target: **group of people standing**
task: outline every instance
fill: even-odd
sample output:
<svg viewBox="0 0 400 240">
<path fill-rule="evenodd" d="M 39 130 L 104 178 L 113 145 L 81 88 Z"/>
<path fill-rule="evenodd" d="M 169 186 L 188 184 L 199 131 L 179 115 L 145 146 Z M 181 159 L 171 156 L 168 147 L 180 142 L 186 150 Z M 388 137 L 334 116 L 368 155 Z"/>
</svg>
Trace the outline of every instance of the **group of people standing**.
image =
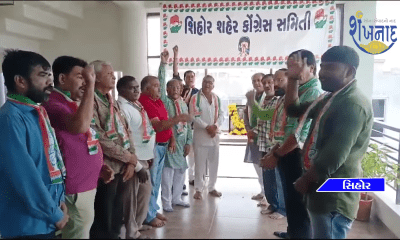
<svg viewBox="0 0 400 240">
<path fill-rule="evenodd" d="M 172 212 L 176 206 L 191 207 L 181 198 L 185 193 L 185 172 L 189 168 L 189 183 L 195 187 L 194 199 L 202 200 L 205 183 L 205 174 L 209 174 L 208 193 L 218 198 L 223 194 L 216 189 L 219 155 L 219 130 L 223 119 L 220 99 L 213 91 L 215 79 L 210 75 L 204 76 L 201 90 L 194 88 L 195 76 L 194 71 L 186 71 L 182 82 L 177 69 L 178 47 L 174 49 L 173 79 L 166 82 L 165 66 L 169 57 L 168 51 L 162 52 L 158 76 L 145 76 L 140 83 L 132 76 L 123 76 L 117 83 L 111 63 L 98 60 L 89 64 L 83 60 L 69 56 L 60 56 L 51 64 L 42 56 L 33 52 L 7 49 L 2 66 L 8 96 L 7 101 L 0 109 L 0 230 L 1 238 L 54 238 L 56 230 L 62 230 L 62 238 L 119 238 L 148 239 L 141 231 L 164 226 L 169 219 L 157 211 L 161 208 L 157 203 L 160 187 L 163 212 Z M 360 161 L 367 148 L 373 121 L 371 103 L 357 88 L 355 77 L 359 61 L 358 55 L 351 47 L 335 46 L 324 53 L 321 59 L 321 69 L 317 79 L 315 56 L 308 50 L 298 50 L 289 55 L 287 66 L 271 74 L 258 73 L 252 76 L 254 90 L 246 94 L 248 101 L 245 113 L 245 122 L 248 138 L 245 161 L 253 163 L 259 178 L 261 193 L 253 197 L 266 207 L 261 213 L 275 219 L 287 217 L 287 232 L 274 232 L 278 236 L 284 238 L 345 238 L 357 211 L 359 194 L 352 192 L 315 192 L 327 178 L 356 178 L 361 176 Z M 110 93 L 116 86 L 119 94 L 117 102 Z M 126 231 L 124 237 L 120 231 L 124 226 Z"/>
<path fill-rule="evenodd" d="M 210 169 L 209 194 L 220 198 L 221 194 L 215 188 L 218 164 L 219 130 L 223 118 L 219 98 L 212 92 L 215 79 L 211 76 L 204 77 L 202 90 L 194 88 L 194 71 L 185 72 L 185 85 L 180 78 L 177 69 L 178 47 L 174 46 L 174 78 L 166 83 L 165 70 L 169 55 L 168 51 L 162 52 L 158 76 L 145 76 L 139 84 L 133 76 L 123 76 L 117 83 L 111 63 L 99 60 L 88 63 L 81 59 L 69 56 L 59 56 L 51 65 L 44 57 L 37 53 L 19 50 L 6 50 L 2 67 L 8 94 L 6 103 L 0 108 L 0 183 L 0 213 L 2 217 L 0 223 L 1 238 L 54 238 L 57 230 L 62 230 L 62 238 L 117 238 L 143 239 L 150 238 L 140 232 L 156 227 L 163 227 L 169 219 L 157 211 L 161 208 L 157 204 L 160 187 L 163 212 L 172 212 L 174 206 L 191 207 L 183 199 L 186 168 L 191 167 L 189 182 L 195 185 L 196 191 L 194 198 L 201 199 L 208 160 Z M 119 94 L 118 101 L 114 100 L 110 92 L 116 87 Z M 186 156 L 194 152 L 188 166 Z M 125 235 L 120 233 L 125 226 Z"/>
<path fill-rule="evenodd" d="M 316 75 L 316 63 L 314 54 L 306 50 L 297 50 L 288 56 L 287 68 L 280 69 L 273 74 L 256 73 L 252 76 L 253 90 L 246 94 L 247 102 L 244 121 L 248 135 L 248 143 L 246 149 L 245 162 L 254 163 L 262 192 L 252 197 L 256 200 L 260 200 L 260 206 L 269 206 L 262 210 L 260 214 L 268 214 L 271 219 L 287 218 L 288 227 L 286 232 L 275 231 L 274 235 L 283 238 L 345 238 L 356 216 L 360 194 L 355 192 L 315 192 L 328 178 L 362 178 L 361 160 L 368 147 L 373 121 L 372 107 L 370 102 L 357 87 L 356 73 L 359 63 L 359 57 L 353 48 L 345 46 L 336 46 L 329 49 L 322 55 L 319 76 Z"/>
</svg>

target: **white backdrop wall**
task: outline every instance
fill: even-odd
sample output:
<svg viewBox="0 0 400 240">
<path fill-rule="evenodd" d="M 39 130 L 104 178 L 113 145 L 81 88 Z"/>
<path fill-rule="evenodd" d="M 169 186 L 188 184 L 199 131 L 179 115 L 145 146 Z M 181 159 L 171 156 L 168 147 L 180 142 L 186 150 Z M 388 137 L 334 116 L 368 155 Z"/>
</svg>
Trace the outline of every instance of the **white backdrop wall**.
<svg viewBox="0 0 400 240">
<path fill-rule="evenodd" d="M 122 43 L 121 36 L 120 20 L 121 10 L 116 4 L 106 1 L 96 1 L 91 3 L 82 3 L 84 6 L 83 19 L 77 18 L 70 19 L 69 30 L 57 30 L 53 41 L 42 41 L 40 46 L 42 54 L 52 63 L 58 56 L 64 55 L 68 55 L 84 59 L 89 62 L 95 60 L 103 60 L 111 62 L 115 71 L 119 71 L 122 69 L 121 58 Z M 85 7 L 85 4 L 91 4 L 95 6 Z"/>
</svg>

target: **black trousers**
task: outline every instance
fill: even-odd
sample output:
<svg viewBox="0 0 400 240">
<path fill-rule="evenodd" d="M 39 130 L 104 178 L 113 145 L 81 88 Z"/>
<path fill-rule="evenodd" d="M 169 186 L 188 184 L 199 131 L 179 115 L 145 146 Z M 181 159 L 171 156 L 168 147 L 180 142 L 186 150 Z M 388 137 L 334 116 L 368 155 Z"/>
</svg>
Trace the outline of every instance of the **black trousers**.
<svg viewBox="0 0 400 240">
<path fill-rule="evenodd" d="M 97 189 L 94 206 L 95 210 L 94 222 L 90 230 L 90 239 L 118 239 L 123 222 L 123 200 L 126 194 L 129 189 L 127 185 L 128 181 L 124 183 L 122 174 L 116 174 L 114 180 L 107 184 L 100 180 Z"/>
<path fill-rule="evenodd" d="M 310 218 L 303 201 L 303 195 L 296 191 L 293 183 L 302 175 L 301 152 L 298 147 L 291 152 L 281 158 L 278 165 L 278 169 L 281 175 L 282 183 L 283 186 L 288 225 L 287 232 L 291 239 L 308 239 L 312 237 L 311 230 Z"/>
</svg>

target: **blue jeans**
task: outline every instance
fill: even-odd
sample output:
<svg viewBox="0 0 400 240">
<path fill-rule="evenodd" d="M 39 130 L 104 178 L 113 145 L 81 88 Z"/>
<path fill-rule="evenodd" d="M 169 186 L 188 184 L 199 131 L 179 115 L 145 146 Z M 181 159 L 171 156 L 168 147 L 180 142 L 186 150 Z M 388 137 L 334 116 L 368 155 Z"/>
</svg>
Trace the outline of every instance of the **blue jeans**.
<svg viewBox="0 0 400 240">
<path fill-rule="evenodd" d="M 149 209 L 145 223 L 149 223 L 156 217 L 157 213 L 157 212 L 160 208 L 157 203 L 157 201 L 161 184 L 162 174 L 163 168 L 168 145 L 162 146 L 156 144 L 154 149 L 155 157 L 153 161 L 153 165 L 150 170 L 150 174 L 152 186 L 150 201 L 149 205 Z"/>
<path fill-rule="evenodd" d="M 349 219 L 343 215 L 335 211 L 325 214 L 318 214 L 308 211 L 311 219 L 312 233 L 312 239 L 345 239 L 352 225 L 353 221 Z"/>
<path fill-rule="evenodd" d="M 284 196 L 282 183 L 281 178 L 279 172 L 277 168 L 270 170 L 263 170 L 263 176 L 264 190 L 266 198 L 268 202 L 271 206 L 273 211 L 276 212 L 280 213 L 281 215 L 286 216 L 286 212 Z"/>
</svg>

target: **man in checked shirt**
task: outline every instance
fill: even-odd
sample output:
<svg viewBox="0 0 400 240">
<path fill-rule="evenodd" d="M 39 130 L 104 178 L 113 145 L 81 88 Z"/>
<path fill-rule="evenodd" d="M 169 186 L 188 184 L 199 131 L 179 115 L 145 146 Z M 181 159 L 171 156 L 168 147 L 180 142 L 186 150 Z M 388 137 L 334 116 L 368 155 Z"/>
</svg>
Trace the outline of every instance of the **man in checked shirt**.
<svg viewBox="0 0 400 240">
<path fill-rule="evenodd" d="M 285 71 L 279 70 L 274 74 L 268 74 L 263 77 L 262 80 L 263 85 L 266 96 L 260 107 L 262 108 L 257 113 L 258 116 L 257 125 L 252 131 L 257 135 L 257 143 L 259 147 L 259 151 L 262 152 L 263 157 L 269 153 L 273 145 L 268 136 L 269 131 L 270 133 L 271 118 L 270 113 L 274 111 L 281 96 L 275 93 L 275 80 L 280 79 L 285 75 Z M 274 214 L 280 217 L 286 216 L 286 212 L 283 191 L 278 170 L 274 169 L 269 170 L 264 168 L 263 173 L 264 189 L 266 198 L 269 204 L 268 208 L 262 210 L 261 214 Z M 281 89 L 286 87 L 287 81 L 276 81 L 277 89 Z"/>
</svg>

